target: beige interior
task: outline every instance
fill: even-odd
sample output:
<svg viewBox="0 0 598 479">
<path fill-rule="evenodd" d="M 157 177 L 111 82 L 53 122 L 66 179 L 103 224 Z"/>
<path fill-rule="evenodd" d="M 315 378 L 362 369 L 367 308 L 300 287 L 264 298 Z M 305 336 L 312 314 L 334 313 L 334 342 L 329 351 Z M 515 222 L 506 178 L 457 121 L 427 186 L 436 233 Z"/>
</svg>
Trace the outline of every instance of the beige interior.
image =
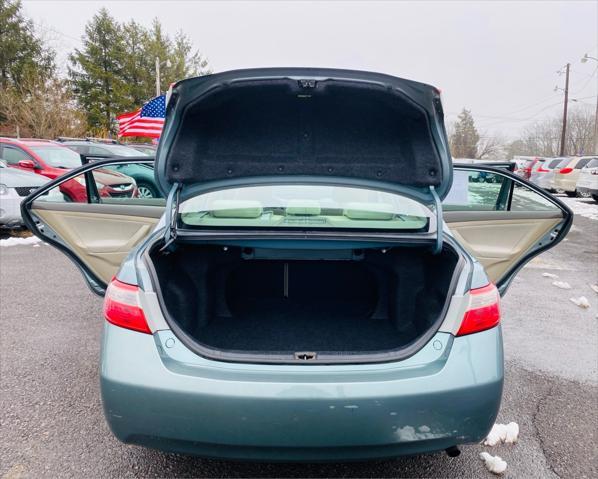
<svg viewBox="0 0 598 479">
<path fill-rule="evenodd" d="M 61 239 L 72 248 L 73 252 L 103 281 L 108 283 L 115 274 L 129 251 L 144 239 L 154 228 L 163 212 L 163 208 L 143 206 L 134 207 L 107 205 L 69 204 L 41 204 L 34 204 L 32 211 L 45 223 L 56 232 Z"/>
<path fill-rule="evenodd" d="M 502 213 L 500 212 L 487 212 L 488 219 L 476 217 L 468 221 L 451 221 L 450 217 L 445 220 L 456 238 L 485 268 L 490 280 L 496 283 L 516 262 L 520 260 L 529 249 L 556 226 L 561 221 L 562 217 L 542 218 L 519 218 L 509 219 L 499 216 L 492 218 L 492 213 Z"/>
</svg>

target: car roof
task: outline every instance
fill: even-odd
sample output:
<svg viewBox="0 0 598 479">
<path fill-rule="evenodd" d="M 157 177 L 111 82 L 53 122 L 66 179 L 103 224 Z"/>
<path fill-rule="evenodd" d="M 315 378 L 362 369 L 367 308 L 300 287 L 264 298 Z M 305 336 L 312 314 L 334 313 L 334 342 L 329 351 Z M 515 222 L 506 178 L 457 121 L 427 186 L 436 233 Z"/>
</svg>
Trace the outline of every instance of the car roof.
<svg viewBox="0 0 598 479">
<path fill-rule="evenodd" d="M 59 147 L 61 146 L 50 140 L 28 138 L 24 139 L 10 138 L 4 137 L 0 138 L 0 142 L 26 146 L 54 146 Z"/>
<path fill-rule="evenodd" d="M 131 145 L 127 145 L 118 143 L 107 143 L 99 141 L 85 140 L 66 140 L 57 142 L 58 145 L 81 145 L 90 146 L 90 145 L 94 146 L 110 148 L 117 147 L 128 147 Z"/>
</svg>

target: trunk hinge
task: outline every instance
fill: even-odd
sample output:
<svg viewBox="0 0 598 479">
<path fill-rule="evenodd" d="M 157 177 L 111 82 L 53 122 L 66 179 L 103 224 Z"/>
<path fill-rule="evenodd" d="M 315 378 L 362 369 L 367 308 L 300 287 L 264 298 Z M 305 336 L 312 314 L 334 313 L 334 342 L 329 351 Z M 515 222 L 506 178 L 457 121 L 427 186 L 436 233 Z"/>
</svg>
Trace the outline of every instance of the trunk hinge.
<svg viewBox="0 0 598 479">
<path fill-rule="evenodd" d="M 159 250 L 162 251 L 167 250 L 172 251 L 172 246 L 177 236 L 177 229 L 176 231 L 180 198 L 180 191 L 182 187 L 182 184 L 177 182 L 172 187 L 168 195 L 165 212 L 165 221 L 166 227 L 164 235 L 164 246 Z"/>
<path fill-rule="evenodd" d="M 435 203 L 437 228 L 436 235 L 437 233 L 436 242 L 433 250 L 433 254 L 438 254 L 442 251 L 443 241 L 443 216 L 442 203 L 436 191 L 434 186 L 429 186 L 430 190 Z"/>
</svg>

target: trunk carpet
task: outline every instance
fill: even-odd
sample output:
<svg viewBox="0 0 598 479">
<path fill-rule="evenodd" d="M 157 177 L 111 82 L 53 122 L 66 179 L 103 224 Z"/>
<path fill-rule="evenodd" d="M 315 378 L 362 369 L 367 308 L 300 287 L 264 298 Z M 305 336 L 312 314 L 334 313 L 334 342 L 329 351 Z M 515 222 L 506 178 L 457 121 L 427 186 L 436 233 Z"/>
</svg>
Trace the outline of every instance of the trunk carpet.
<svg viewBox="0 0 598 479">
<path fill-rule="evenodd" d="M 352 352 L 378 351 L 400 347 L 415 338 L 417 333 L 399 333 L 388 318 L 373 319 L 369 317 L 350 315 L 350 305 L 344 304 L 340 314 L 338 301 L 328 303 L 321 300 L 313 303 L 297 302 L 287 299 L 261 300 L 259 304 L 249 305 L 243 313 L 230 317 L 220 317 L 211 319 L 209 323 L 197 332 L 197 340 L 211 347 L 226 350 L 296 352 L 304 351 L 325 352 L 341 351 Z"/>
</svg>

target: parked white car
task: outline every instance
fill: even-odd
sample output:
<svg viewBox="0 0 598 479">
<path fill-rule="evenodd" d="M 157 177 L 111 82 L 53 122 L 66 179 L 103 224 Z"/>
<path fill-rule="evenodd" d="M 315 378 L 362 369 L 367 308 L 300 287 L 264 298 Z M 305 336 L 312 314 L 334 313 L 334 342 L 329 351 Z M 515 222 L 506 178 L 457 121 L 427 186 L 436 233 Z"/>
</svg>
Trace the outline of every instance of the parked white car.
<svg viewBox="0 0 598 479">
<path fill-rule="evenodd" d="M 577 182 L 576 189 L 580 196 L 587 197 L 591 196 L 598 203 L 598 157 L 594 157 L 585 167 L 580 170 L 579 177 Z"/>
<path fill-rule="evenodd" d="M 22 219 L 20 209 L 20 204 L 23 199 L 38 188 L 50 180 L 46 177 L 13 168 L 8 168 L 4 162 L 0 160 L 0 226 L 5 227 L 14 227 L 22 225 Z"/>
</svg>

